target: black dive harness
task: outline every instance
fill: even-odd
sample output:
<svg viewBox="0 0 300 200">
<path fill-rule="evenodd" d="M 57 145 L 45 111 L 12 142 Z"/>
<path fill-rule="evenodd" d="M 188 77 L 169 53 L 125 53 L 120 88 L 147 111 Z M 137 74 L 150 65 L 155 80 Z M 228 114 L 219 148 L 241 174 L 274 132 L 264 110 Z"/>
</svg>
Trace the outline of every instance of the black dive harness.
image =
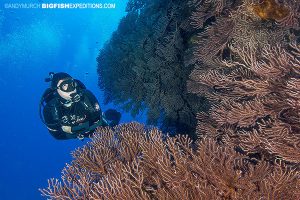
<svg viewBox="0 0 300 200">
<path fill-rule="evenodd" d="M 61 126 L 61 121 L 59 121 L 55 123 L 47 123 L 44 118 L 42 112 L 47 104 L 48 103 L 53 99 L 55 98 L 59 98 L 56 93 L 57 88 L 53 89 L 54 88 L 48 88 L 44 93 L 41 98 L 39 106 L 39 115 L 41 120 L 47 127 L 52 126 Z M 98 127 L 100 126 L 107 125 L 108 124 L 103 117 L 102 115 L 99 120 L 90 126 L 88 121 L 80 124 L 76 126 L 71 126 L 71 132 L 74 134 L 78 134 L 78 139 L 82 139 L 84 138 L 84 134 L 94 130 Z M 72 91 L 76 88 L 81 89 L 86 89 L 86 88 L 83 83 L 82 84 L 79 80 L 78 82 L 73 79 L 67 79 L 60 84 L 58 88 L 66 92 Z M 67 102 L 63 102 L 63 104 L 68 103 L 74 103 L 80 101 L 80 96 L 78 100 L 78 94 L 73 99 Z M 49 72 L 50 78 L 49 78 L 45 80 L 47 82 L 51 81 L 53 74 Z M 52 106 L 56 109 L 57 103 Z M 59 100 L 57 99 L 57 101 L 61 101 Z"/>
<path fill-rule="evenodd" d="M 76 126 L 71 126 L 71 131 L 75 133 L 78 132 L 88 132 L 93 130 L 99 126 L 106 124 L 106 123 L 102 117 L 97 122 L 90 126 L 89 123 L 89 121 L 82 123 Z M 39 112 L 40 117 L 42 122 L 47 126 L 53 126 L 60 125 L 61 127 L 61 123 L 60 121 L 52 124 L 46 122 L 44 118 L 43 119 L 42 111 L 46 105 L 47 104 L 46 99 L 47 99 L 49 95 L 53 96 L 53 94 L 46 94 L 46 96 L 43 95 L 43 96 L 40 101 Z M 58 97 L 54 97 L 52 98 L 56 98 Z M 70 102 L 72 103 L 73 102 L 69 101 Z M 61 106 L 63 106 L 62 104 Z M 53 107 L 55 107 L 54 105 Z"/>
</svg>

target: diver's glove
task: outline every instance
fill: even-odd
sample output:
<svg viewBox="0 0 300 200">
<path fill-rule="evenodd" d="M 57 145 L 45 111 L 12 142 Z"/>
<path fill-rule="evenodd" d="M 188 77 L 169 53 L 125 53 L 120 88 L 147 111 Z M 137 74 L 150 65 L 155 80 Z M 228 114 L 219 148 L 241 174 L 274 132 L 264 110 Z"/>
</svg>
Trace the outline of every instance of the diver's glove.
<svg viewBox="0 0 300 200">
<path fill-rule="evenodd" d="M 74 93 L 70 95 L 72 99 L 72 102 L 79 102 L 81 98 L 80 94 L 76 93 Z"/>
<path fill-rule="evenodd" d="M 73 134 L 71 130 L 71 126 L 62 126 L 62 130 L 67 133 L 72 134 Z"/>
</svg>

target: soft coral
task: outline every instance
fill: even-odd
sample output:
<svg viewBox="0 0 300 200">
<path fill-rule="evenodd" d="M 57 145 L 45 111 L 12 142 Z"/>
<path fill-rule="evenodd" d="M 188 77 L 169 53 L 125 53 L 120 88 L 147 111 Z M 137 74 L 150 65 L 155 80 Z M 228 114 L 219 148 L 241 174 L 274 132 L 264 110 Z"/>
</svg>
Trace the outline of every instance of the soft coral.
<svg viewBox="0 0 300 200">
<path fill-rule="evenodd" d="M 262 3 L 252 5 L 254 13 L 257 15 L 261 18 L 266 20 L 269 19 L 279 21 L 283 19 L 288 16 L 289 12 L 289 9 L 277 3 L 276 0 L 263 0 Z"/>
</svg>

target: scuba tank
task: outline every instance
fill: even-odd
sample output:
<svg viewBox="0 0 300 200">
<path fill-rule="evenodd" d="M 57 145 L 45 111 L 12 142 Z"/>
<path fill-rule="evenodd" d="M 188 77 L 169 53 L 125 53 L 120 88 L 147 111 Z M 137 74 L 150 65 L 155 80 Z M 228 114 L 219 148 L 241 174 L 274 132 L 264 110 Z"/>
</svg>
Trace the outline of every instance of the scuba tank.
<svg viewBox="0 0 300 200">
<path fill-rule="evenodd" d="M 55 90 L 50 87 L 51 88 L 47 88 L 44 92 L 40 100 L 39 107 L 39 116 L 42 122 L 47 126 L 52 125 L 57 125 L 55 124 L 47 124 L 44 119 L 42 112 L 44 109 L 46 105 L 50 100 L 54 98 L 55 94 Z M 45 82 L 49 82 L 53 80 L 52 79 L 54 74 L 54 72 L 50 72 L 48 78 L 45 78 Z"/>
</svg>

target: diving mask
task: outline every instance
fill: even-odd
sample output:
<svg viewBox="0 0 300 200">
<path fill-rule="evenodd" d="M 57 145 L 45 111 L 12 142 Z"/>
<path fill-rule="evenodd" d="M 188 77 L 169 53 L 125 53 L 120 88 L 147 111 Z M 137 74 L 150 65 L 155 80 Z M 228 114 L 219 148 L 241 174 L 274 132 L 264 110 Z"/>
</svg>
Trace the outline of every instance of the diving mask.
<svg viewBox="0 0 300 200">
<path fill-rule="evenodd" d="M 77 86 L 77 84 L 75 80 L 73 79 L 67 79 L 63 81 L 62 81 L 60 85 L 58 86 L 58 90 L 59 89 L 64 92 L 71 92 L 75 90 Z"/>
</svg>

